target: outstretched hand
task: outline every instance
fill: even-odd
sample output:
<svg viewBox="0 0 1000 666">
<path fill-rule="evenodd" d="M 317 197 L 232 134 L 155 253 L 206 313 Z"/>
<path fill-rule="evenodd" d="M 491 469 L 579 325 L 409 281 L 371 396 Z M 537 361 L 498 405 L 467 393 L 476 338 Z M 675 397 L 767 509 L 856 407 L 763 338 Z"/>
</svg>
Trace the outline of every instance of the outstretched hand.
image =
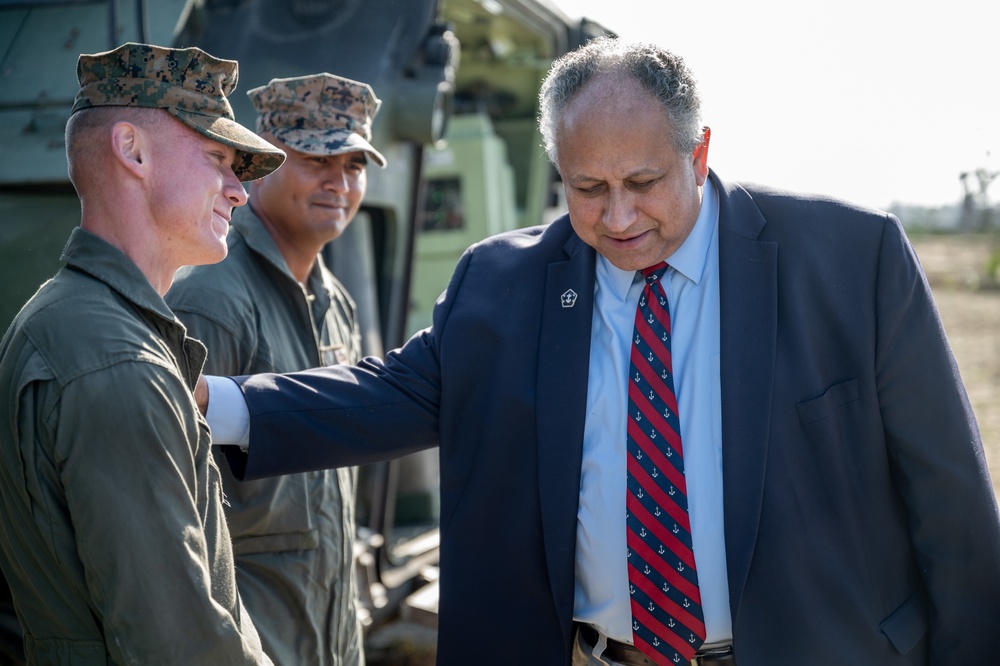
<svg viewBox="0 0 1000 666">
<path fill-rule="evenodd" d="M 203 375 L 199 375 L 193 394 L 198 408 L 203 416 L 207 415 L 207 411 L 209 399 L 209 393 L 207 381 Z"/>
</svg>

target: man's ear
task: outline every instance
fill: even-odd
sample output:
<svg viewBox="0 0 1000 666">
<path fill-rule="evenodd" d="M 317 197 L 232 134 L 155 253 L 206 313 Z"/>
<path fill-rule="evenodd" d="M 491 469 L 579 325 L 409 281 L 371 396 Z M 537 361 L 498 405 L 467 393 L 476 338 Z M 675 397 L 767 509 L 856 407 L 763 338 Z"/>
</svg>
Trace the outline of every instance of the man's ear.
<svg viewBox="0 0 1000 666">
<path fill-rule="evenodd" d="M 707 160 L 711 134 L 711 128 L 706 125 L 703 129 L 703 139 L 695 148 L 692 153 L 693 165 L 698 185 L 702 187 L 707 179 L 709 170 Z"/>
<path fill-rule="evenodd" d="M 138 177 L 143 178 L 147 169 L 148 154 L 149 148 L 146 142 L 146 138 L 141 129 L 131 123 L 124 121 L 118 121 L 111 127 L 111 144 L 112 154 L 115 160 Z"/>
</svg>

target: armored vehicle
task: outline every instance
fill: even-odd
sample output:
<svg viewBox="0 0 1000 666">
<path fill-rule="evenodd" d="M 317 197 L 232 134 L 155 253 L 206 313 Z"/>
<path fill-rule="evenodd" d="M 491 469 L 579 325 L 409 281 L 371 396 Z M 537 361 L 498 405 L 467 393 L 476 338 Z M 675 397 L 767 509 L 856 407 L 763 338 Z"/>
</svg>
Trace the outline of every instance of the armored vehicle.
<svg viewBox="0 0 1000 666">
<path fill-rule="evenodd" d="M 571 18 L 552 1 L 535 0 L 0 0 L 0 281 L 0 330 L 4 330 L 19 308 L 58 267 L 61 248 L 79 219 L 79 204 L 67 177 L 63 133 L 77 87 L 74 69 L 78 55 L 111 49 L 126 41 L 200 47 L 215 56 L 239 60 L 239 84 L 232 100 L 237 120 L 252 128 L 255 114 L 244 92 L 274 79 L 326 71 L 371 84 L 383 103 L 374 125 L 374 146 L 388 158 L 389 168 L 371 170 L 364 207 L 345 235 L 327 249 L 329 264 L 357 301 L 366 353 L 379 355 L 429 323 L 431 310 L 463 249 L 481 238 L 511 228 L 541 223 L 558 203 L 558 178 L 545 158 L 535 120 L 539 82 L 555 57 L 608 30 L 584 18 Z M 370 635 L 401 620 L 434 627 L 437 550 L 437 453 L 432 451 L 364 469 L 358 510 L 364 617 Z M 21 644 L 15 617 L 8 611 L 6 648 L 16 664 Z"/>
</svg>

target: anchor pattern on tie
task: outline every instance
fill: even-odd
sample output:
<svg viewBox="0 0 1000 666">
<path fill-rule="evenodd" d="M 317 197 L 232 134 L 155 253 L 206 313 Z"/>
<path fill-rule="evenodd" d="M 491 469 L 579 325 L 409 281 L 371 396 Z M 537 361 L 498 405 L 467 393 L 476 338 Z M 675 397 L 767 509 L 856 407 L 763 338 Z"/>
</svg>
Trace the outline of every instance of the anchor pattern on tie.
<svg viewBox="0 0 1000 666">
<path fill-rule="evenodd" d="M 674 391 L 670 350 L 670 323 L 668 303 L 659 280 L 668 268 L 664 262 L 642 271 L 646 281 L 636 312 L 628 386 L 627 465 L 627 555 L 632 615 L 633 639 L 635 646 L 661 666 L 689 661 L 704 641 L 705 629 L 690 531 L 684 464 L 676 397 Z"/>
</svg>

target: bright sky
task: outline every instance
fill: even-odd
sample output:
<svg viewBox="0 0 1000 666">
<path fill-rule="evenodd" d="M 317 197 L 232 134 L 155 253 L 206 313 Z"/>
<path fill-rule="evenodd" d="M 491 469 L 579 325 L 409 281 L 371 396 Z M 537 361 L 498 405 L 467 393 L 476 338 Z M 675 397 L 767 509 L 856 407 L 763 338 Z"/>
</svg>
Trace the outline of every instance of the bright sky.
<svg viewBox="0 0 1000 666">
<path fill-rule="evenodd" d="M 815 3 L 798 0 L 716 0 L 704 3 L 661 0 L 555 0 L 566 15 L 590 17 L 624 38 L 655 42 L 683 56 L 698 78 L 703 96 L 704 122 L 712 128 L 709 163 L 724 179 L 753 181 L 796 190 L 825 193 L 883 209 L 894 202 L 930 205 L 957 203 L 964 193 L 958 174 L 981 167 L 1000 171 L 1000 9 L 996 2 L 976 0 L 918 3 L 908 0 L 842 0 L 836 3 Z M 994 183 L 991 200 L 1000 200 L 1000 183 Z"/>
</svg>

